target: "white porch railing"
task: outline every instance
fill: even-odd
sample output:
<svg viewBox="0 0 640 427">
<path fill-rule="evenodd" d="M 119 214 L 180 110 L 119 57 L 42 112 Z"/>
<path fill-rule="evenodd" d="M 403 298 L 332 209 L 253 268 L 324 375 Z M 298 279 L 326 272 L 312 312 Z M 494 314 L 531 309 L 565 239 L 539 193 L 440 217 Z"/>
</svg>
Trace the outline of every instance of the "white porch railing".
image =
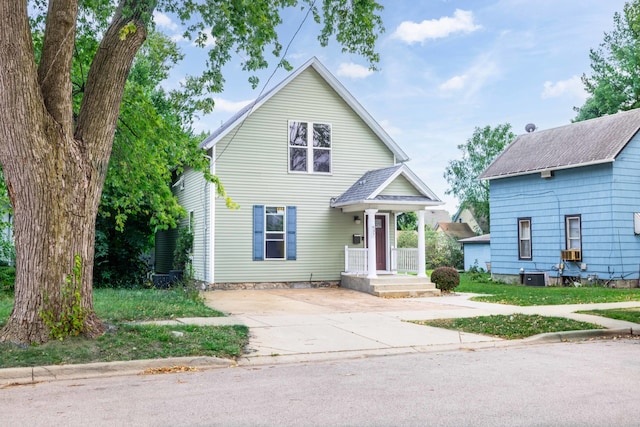
<svg viewBox="0 0 640 427">
<path fill-rule="evenodd" d="M 391 258 L 390 263 L 391 271 L 395 273 L 418 273 L 419 260 L 417 248 L 397 248 L 391 247 Z M 345 245 L 345 273 L 364 274 L 368 272 L 367 254 L 368 248 L 351 248 Z"/>
<path fill-rule="evenodd" d="M 406 273 L 418 273 L 419 259 L 418 252 L 418 248 L 397 248 L 391 247 L 391 267 L 393 272 Z"/>
<path fill-rule="evenodd" d="M 360 274 L 368 272 L 367 253 L 367 248 L 350 248 L 347 246 L 345 246 L 345 273 L 355 273 Z"/>
</svg>

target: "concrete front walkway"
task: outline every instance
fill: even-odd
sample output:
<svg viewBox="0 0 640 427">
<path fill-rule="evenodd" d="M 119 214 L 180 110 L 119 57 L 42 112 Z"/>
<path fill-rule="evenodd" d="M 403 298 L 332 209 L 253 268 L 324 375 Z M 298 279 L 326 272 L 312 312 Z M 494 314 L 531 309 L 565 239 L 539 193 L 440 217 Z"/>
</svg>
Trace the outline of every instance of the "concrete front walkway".
<svg viewBox="0 0 640 427">
<path fill-rule="evenodd" d="M 249 359 L 262 356 L 286 356 L 354 352 L 370 354 L 386 354 L 411 351 L 425 351 L 431 349 L 449 349 L 484 346 L 503 346 L 505 341 L 497 338 L 417 325 L 405 321 L 442 318 L 469 317 L 496 314 L 510 314 L 519 313 L 566 317 L 598 324 L 610 329 L 640 332 L 640 325 L 594 316 L 575 314 L 575 310 L 624 307 L 640 307 L 640 302 L 615 303 L 580 305 L 520 307 L 469 301 L 472 295 L 464 294 L 425 298 L 385 299 L 354 291 L 338 288 L 324 289 L 309 289 L 217 291 L 205 292 L 207 305 L 230 315 L 226 318 L 184 319 L 187 323 L 218 324 L 243 324 L 250 327 L 251 334 Z"/>
</svg>

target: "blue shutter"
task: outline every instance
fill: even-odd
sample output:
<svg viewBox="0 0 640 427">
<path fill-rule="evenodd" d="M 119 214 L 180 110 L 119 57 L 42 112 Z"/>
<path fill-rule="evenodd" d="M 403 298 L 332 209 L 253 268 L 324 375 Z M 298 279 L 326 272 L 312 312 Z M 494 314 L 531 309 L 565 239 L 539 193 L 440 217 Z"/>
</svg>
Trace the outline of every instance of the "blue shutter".
<svg viewBox="0 0 640 427">
<path fill-rule="evenodd" d="M 287 209 L 286 240 L 287 250 L 286 248 L 287 256 L 287 260 L 296 260 L 297 244 L 296 238 L 297 214 L 295 206 L 288 206 Z"/>
<path fill-rule="evenodd" d="M 264 260 L 264 205 L 254 205 L 253 208 L 253 261 L 259 261 Z"/>
</svg>

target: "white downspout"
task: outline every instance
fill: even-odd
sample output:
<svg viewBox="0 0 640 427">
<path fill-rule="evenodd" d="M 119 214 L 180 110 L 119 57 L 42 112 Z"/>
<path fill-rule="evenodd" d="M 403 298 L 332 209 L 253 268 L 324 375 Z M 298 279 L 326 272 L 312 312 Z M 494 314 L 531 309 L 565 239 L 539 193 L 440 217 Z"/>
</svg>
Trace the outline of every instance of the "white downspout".
<svg viewBox="0 0 640 427">
<path fill-rule="evenodd" d="M 425 261 L 426 257 L 425 240 L 425 210 L 417 210 L 418 222 L 418 272 L 417 276 L 423 278 L 427 277 L 426 272 L 426 268 Z"/>
</svg>

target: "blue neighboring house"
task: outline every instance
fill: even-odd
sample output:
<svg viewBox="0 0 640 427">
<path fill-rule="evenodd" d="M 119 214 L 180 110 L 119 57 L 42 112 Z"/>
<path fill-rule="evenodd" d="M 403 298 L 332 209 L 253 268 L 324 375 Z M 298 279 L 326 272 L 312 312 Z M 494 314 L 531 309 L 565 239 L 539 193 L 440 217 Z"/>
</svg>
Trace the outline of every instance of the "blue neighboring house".
<svg viewBox="0 0 640 427">
<path fill-rule="evenodd" d="M 552 129 L 519 135 L 479 177 L 490 182 L 491 252 L 492 277 L 509 282 L 526 281 L 539 274 L 547 284 L 601 281 L 617 286 L 638 286 L 640 267 L 640 134 L 640 108 Z"/>
</svg>

